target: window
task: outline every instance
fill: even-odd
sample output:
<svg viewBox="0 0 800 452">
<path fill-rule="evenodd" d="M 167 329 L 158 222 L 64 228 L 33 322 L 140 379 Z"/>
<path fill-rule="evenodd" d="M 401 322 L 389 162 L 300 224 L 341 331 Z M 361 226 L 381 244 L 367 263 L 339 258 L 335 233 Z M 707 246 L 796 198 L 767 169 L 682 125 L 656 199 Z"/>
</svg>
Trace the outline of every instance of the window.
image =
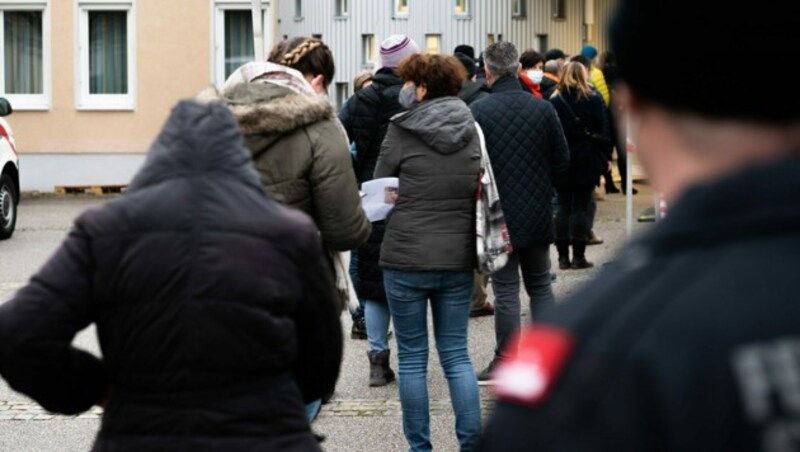
<svg viewBox="0 0 800 452">
<path fill-rule="evenodd" d="M 408 0 L 392 0 L 394 4 L 394 16 L 407 16 L 409 11 Z"/>
<path fill-rule="evenodd" d="M 322 34 L 312 34 L 312 38 L 320 40 L 322 40 Z"/>
<path fill-rule="evenodd" d="M 454 0 L 455 2 L 454 13 L 457 15 L 462 15 L 460 16 L 466 15 L 469 13 L 467 4 L 469 0 Z"/>
<path fill-rule="evenodd" d="M 427 34 L 426 37 L 426 49 L 427 53 L 432 54 L 436 54 L 440 53 L 441 39 L 441 35 L 435 34 Z"/>
<path fill-rule="evenodd" d="M 50 106 L 50 61 L 49 14 L 47 0 L 39 1 L 18 1 L 11 5 L 0 4 L 0 36 L 3 40 L 0 44 L 0 60 L 3 66 L 0 72 L 0 94 L 11 102 L 14 109 L 21 110 L 47 110 Z"/>
<path fill-rule="evenodd" d="M 335 13 L 337 17 L 343 17 L 348 15 L 349 13 L 349 0 L 336 0 L 336 8 Z"/>
<path fill-rule="evenodd" d="M 486 45 L 487 47 L 495 43 L 496 42 L 495 35 L 493 34 L 488 34 L 487 36 L 487 40 Z"/>
<path fill-rule="evenodd" d="M 549 50 L 548 35 L 546 34 L 537 34 L 536 37 L 537 44 L 537 48 L 538 52 L 543 54 Z"/>
<path fill-rule="evenodd" d="M 336 98 L 335 98 L 337 110 L 341 109 L 341 108 L 349 97 L 349 84 L 347 83 L 337 82 L 335 92 L 336 90 Z"/>
<path fill-rule="evenodd" d="M 223 1 L 217 0 L 215 11 L 214 34 L 215 44 L 213 57 L 214 77 L 214 84 L 221 85 L 238 68 L 244 64 L 256 60 L 254 45 L 254 39 L 251 2 L 246 0 L 239 2 Z M 269 52 L 271 48 L 272 25 L 267 16 L 266 5 L 261 18 L 262 20 L 265 52 Z"/>
<path fill-rule="evenodd" d="M 362 64 L 365 66 L 374 66 L 377 62 L 377 49 L 375 36 L 371 34 L 362 35 L 362 51 L 363 59 Z"/>
<path fill-rule="evenodd" d="M 512 16 L 520 18 L 527 16 L 527 0 L 512 0 Z"/>
<path fill-rule="evenodd" d="M 135 60 L 135 29 L 133 3 L 129 1 L 109 1 L 104 3 L 90 2 L 80 2 L 78 10 L 79 18 L 78 34 L 79 50 L 79 66 L 78 109 L 85 109 L 131 110 L 135 108 L 136 67 Z"/>
<path fill-rule="evenodd" d="M 295 20 L 301 20 L 303 17 L 302 4 L 302 0 L 295 0 L 294 5 L 294 16 Z"/>
<path fill-rule="evenodd" d="M 552 0 L 552 18 L 561 20 L 566 18 L 566 0 Z"/>
</svg>

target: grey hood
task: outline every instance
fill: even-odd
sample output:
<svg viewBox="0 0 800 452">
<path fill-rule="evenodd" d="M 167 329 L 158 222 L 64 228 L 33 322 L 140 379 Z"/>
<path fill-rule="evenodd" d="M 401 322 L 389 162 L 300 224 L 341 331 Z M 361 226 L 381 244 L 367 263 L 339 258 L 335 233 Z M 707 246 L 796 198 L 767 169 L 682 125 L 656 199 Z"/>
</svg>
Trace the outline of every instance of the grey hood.
<svg viewBox="0 0 800 452">
<path fill-rule="evenodd" d="M 413 134 L 441 154 L 452 154 L 466 147 L 472 140 L 476 132 L 475 121 L 470 110 L 462 100 L 456 97 L 444 97 L 420 103 L 414 106 L 408 111 L 397 115 L 391 120 L 396 126 Z"/>
</svg>

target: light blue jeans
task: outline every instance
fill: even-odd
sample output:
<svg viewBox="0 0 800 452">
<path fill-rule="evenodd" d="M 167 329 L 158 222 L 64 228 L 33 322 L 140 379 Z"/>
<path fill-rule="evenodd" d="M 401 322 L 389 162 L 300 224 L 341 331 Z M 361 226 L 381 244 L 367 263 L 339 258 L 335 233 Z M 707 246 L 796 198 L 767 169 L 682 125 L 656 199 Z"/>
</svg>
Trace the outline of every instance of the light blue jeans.
<svg viewBox="0 0 800 452">
<path fill-rule="evenodd" d="M 473 272 L 409 272 L 384 269 L 384 282 L 396 336 L 399 362 L 399 389 L 403 418 L 404 433 L 412 451 L 431 451 L 427 373 L 429 351 L 427 325 L 428 300 L 430 300 L 433 319 L 434 335 L 439 356 L 448 384 L 456 421 L 456 434 L 462 451 L 470 451 L 475 448 L 481 430 L 479 393 L 475 372 L 468 354 L 467 332 L 473 282 Z"/>
<path fill-rule="evenodd" d="M 388 337 L 388 330 L 390 322 L 390 311 L 387 303 L 366 299 L 364 303 L 365 308 L 364 312 L 365 316 L 368 340 L 369 348 L 369 352 L 380 352 L 389 350 Z"/>
</svg>

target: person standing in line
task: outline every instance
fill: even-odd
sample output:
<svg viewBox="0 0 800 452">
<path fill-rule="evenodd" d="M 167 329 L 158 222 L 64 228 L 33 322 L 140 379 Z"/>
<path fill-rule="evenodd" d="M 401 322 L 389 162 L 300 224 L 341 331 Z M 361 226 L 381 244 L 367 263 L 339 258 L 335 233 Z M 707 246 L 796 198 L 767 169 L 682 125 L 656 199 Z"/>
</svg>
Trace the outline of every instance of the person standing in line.
<svg viewBox="0 0 800 452">
<path fill-rule="evenodd" d="M 519 79 L 523 90 L 532 94 L 541 100 L 543 96 L 541 90 L 541 86 L 544 76 L 544 61 L 541 55 L 537 52 L 533 50 L 526 50 L 520 57 L 520 68 Z"/>
<path fill-rule="evenodd" d="M 600 58 L 599 66 L 602 70 L 610 91 L 610 95 L 609 120 L 612 140 L 617 151 L 617 165 L 621 180 L 622 192 L 627 194 L 627 150 L 625 126 L 622 119 L 617 91 L 621 82 L 618 71 L 614 54 L 610 51 L 605 51 Z M 639 192 L 635 187 L 631 190 L 634 195 Z M 608 179 L 605 180 L 608 188 Z"/>
<path fill-rule="evenodd" d="M 558 63 L 555 59 L 545 62 L 543 70 L 544 72 L 542 82 L 540 85 L 542 93 L 543 99 L 550 99 L 555 91 L 560 80 L 559 78 L 560 68 Z"/>
<path fill-rule="evenodd" d="M 475 102 L 489 96 L 490 90 L 485 84 L 476 82 L 476 74 L 477 66 L 476 62 L 463 53 L 456 53 L 454 56 L 461 62 L 467 73 L 467 79 L 458 95 L 468 106 Z M 488 293 L 487 288 L 489 280 L 489 276 L 476 271 L 470 313 L 470 317 L 490 316 L 494 314 L 494 307 L 488 300 Z"/>
<path fill-rule="evenodd" d="M 353 96 L 340 113 L 340 119 L 346 130 L 350 141 L 355 143 L 358 154 L 354 164 L 359 184 L 373 179 L 378 156 L 391 118 L 406 109 L 399 101 L 399 94 L 403 83 L 396 73 L 396 69 L 403 58 L 419 53 L 419 48 L 413 40 L 404 35 L 388 36 L 381 44 L 380 53 L 381 67 L 374 76 L 373 83 Z M 366 244 L 357 250 L 357 283 L 356 288 L 359 298 L 364 301 L 365 315 L 363 319 L 355 319 L 351 333 L 354 339 L 365 333 L 368 339 L 369 381 L 369 386 L 383 386 L 395 380 L 395 375 L 390 366 L 390 351 L 388 341 L 390 314 L 386 299 L 383 274 L 379 264 L 381 245 L 384 239 L 385 221 L 373 222 L 373 231 Z"/>
<path fill-rule="evenodd" d="M 562 128 L 555 110 L 550 103 L 536 98 L 519 89 L 519 53 L 510 42 L 499 42 L 488 47 L 484 53 L 487 70 L 487 76 L 492 92 L 490 96 L 471 105 L 472 113 L 485 132 L 487 149 L 492 165 L 514 252 L 510 256 L 508 264 L 491 276 L 495 297 L 495 324 L 496 346 L 494 360 L 477 376 L 482 384 L 491 384 L 492 372 L 502 351 L 519 327 L 520 317 L 520 269 L 526 291 L 530 298 L 531 317 L 537 315 L 539 309 L 556 303 L 551 286 L 550 244 L 554 241 L 552 197 L 554 177 L 568 168 L 569 152 Z"/>
<path fill-rule="evenodd" d="M 568 142 L 570 155 L 569 170 L 562 176 L 556 179 L 556 187 L 559 199 L 559 208 L 556 217 L 556 244 L 559 256 L 559 269 L 586 269 L 594 265 L 585 258 L 585 252 L 590 230 L 589 205 L 594 189 L 607 166 L 608 158 L 606 154 L 610 141 L 607 117 L 601 97 L 593 92 L 588 85 L 588 72 L 583 65 L 577 62 L 571 62 L 564 68 L 557 93 L 550 101 L 557 111 Z M 572 245 L 573 256 L 570 260 L 569 250 Z"/>
<path fill-rule="evenodd" d="M 237 122 L 225 105 L 183 101 L 175 107 L 124 196 L 82 213 L 55 254 L 11 300 L 0 305 L 0 373 L 12 388 L 34 399 L 50 412 L 74 415 L 98 405 L 104 407 L 103 420 L 92 451 L 230 450 L 319 451 L 302 406 L 332 391 L 338 377 L 343 347 L 340 312 L 330 267 L 315 223 L 304 213 L 280 205 L 267 196 L 242 139 Z M 76 333 L 95 323 L 102 358 L 71 345 Z"/>
<path fill-rule="evenodd" d="M 404 84 L 399 100 L 409 111 L 391 119 L 374 177 L 399 177 L 399 197 L 388 221 L 380 261 L 384 274 L 385 286 L 396 334 L 399 364 L 399 386 L 404 432 L 411 451 L 431 451 L 432 447 L 430 438 L 427 375 L 429 351 L 428 343 L 427 314 L 430 300 L 437 349 L 447 380 L 456 420 L 455 428 L 461 451 L 473 451 L 480 432 L 480 402 L 477 382 L 468 351 L 468 324 L 474 270 L 476 266 L 476 194 L 481 154 L 480 141 L 475 122 L 468 107 L 457 96 L 466 78 L 466 73 L 457 58 L 440 55 L 414 55 L 401 62 L 398 73 Z"/>
<path fill-rule="evenodd" d="M 730 64 L 746 49 L 759 49 L 759 58 L 776 62 L 795 51 L 800 19 L 792 2 L 772 2 L 769 8 L 731 8 L 725 0 L 659 2 L 622 0 L 611 24 L 611 41 L 625 85 L 619 88 L 620 101 L 629 119 L 636 152 L 656 191 L 663 193 L 671 208 L 668 216 L 622 250 L 621 254 L 586 287 L 545 315 L 523 337 L 518 356 L 509 361 L 497 390 L 499 401 L 483 437 L 481 451 L 664 452 L 778 452 L 798 449 L 800 338 L 797 258 L 800 248 L 800 91 L 784 88 L 779 96 L 731 95 L 747 91 L 753 80 L 730 75 Z M 693 50 L 682 55 L 681 64 L 696 71 L 654 71 L 675 48 Z M 682 31 L 669 41 L 662 38 L 673 30 Z M 715 20 L 725 10 L 725 21 Z M 545 357 L 537 362 L 526 357 Z"/>
<path fill-rule="evenodd" d="M 610 92 L 601 67 L 598 67 L 598 52 L 596 48 L 590 45 L 587 45 L 582 48 L 580 55 L 589 59 L 590 63 L 590 71 L 589 82 L 601 95 L 607 108 L 610 104 Z"/>
<path fill-rule="evenodd" d="M 216 96 L 227 105 L 238 119 L 247 146 L 252 154 L 255 166 L 268 193 L 277 201 L 300 210 L 311 216 L 318 228 L 325 247 L 334 252 L 350 250 L 366 242 L 370 234 L 371 226 L 362 208 L 357 184 L 352 171 L 352 160 L 347 141 L 328 98 L 323 94 L 333 79 L 335 68 L 332 53 L 319 39 L 299 37 L 278 43 L 270 53 L 268 62 L 255 62 L 244 65 L 232 74 L 218 93 L 207 93 L 211 97 Z M 308 405 L 308 419 L 315 419 L 323 400 L 316 400 Z"/>
</svg>

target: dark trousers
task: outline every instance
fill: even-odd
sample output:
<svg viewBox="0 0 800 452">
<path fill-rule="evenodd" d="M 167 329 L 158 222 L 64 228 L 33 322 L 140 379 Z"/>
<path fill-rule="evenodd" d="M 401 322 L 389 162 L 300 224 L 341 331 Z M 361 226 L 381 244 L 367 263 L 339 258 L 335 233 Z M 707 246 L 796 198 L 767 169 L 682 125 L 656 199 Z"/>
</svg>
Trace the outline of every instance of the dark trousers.
<svg viewBox="0 0 800 452">
<path fill-rule="evenodd" d="M 559 253 L 563 254 L 565 247 L 572 243 L 576 257 L 583 257 L 587 240 L 589 236 L 591 219 L 589 210 L 593 194 L 593 187 L 557 188 L 559 199 L 559 207 L 555 222 L 556 228 L 556 242 Z"/>
<path fill-rule="evenodd" d="M 492 275 L 492 281 L 495 298 L 495 328 L 497 348 L 496 352 L 497 356 L 506 349 L 508 339 L 519 329 L 520 319 L 520 269 L 522 274 L 522 281 L 530 299 L 529 303 L 532 319 L 542 310 L 555 305 L 555 299 L 551 285 L 549 245 L 542 244 L 514 250 L 509 257 L 507 265 Z"/>
</svg>

